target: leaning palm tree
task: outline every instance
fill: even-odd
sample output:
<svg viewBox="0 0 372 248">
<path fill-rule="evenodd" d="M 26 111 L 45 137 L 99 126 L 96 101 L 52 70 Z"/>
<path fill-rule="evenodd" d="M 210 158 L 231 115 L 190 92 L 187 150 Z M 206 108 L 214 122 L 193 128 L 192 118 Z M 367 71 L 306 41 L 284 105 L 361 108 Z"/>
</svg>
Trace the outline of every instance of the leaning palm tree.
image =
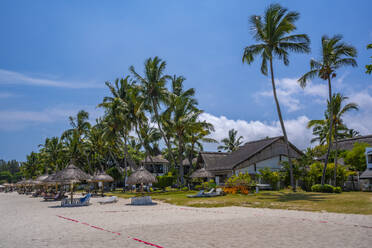
<svg viewBox="0 0 372 248">
<path fill-rule="evenodd" d="M 308 81 L 316 76 L 328 82 L 329 96 L 329 101 L 332 106 L 332 94 L 331 79 L 336 77 L 336 70 L 343 66 L 351 66 L 356 67 L 357 65 L 355 58 L 357 54 L 356 50 L 353 46 L 345 44 L 342 40 L 342 35 L 336 35 L 330 38 L 326 35 L 322 37 L 322 49 L 321 60 L 318 61 L 314 59 L 311 59 L 310 64 L 310 71 L 306 73 L 298 80 L 300 84 L 304 89 Z M 324 167 L 322 177 L 321 184 L 324 185 L 325 177 L 326 170 L 329 156 L 332 145 L 332 138 L 329 143 Z M 333 119 L 331 118 L 329 125 L 329 133 L 332 134 L 333 124 Z M 332 111 L 329 116 L 333 116 Z"/>
<path fill-rule="evenodd" d="M 261 66 L 261 74 L 268 75 L 268 62 L 269 62 L 273 92 L 279 119 L 286 145 L 289 162 L 291 185 L 294 191 L 295 189 L 295 185 L 293 175 L 293 169 L 292 162 L 290 158 L 289 145 L 287 134 L 284 123 L 276 91 L 273 67 L 273 59 L 277 58 L 283 61 L 284 65 L 289 65 L 289 52 L 306 53 L 310 52 L 309 43 L 310 45 L 310 40 L 306 34 L 297 34 L 291 35 L 291 33 L 296 30 L 295 22 L 299 19 L 300 13 L 289 11 L 278 4 L 271 4 L 266 10 L 263 16 L 254 15 L 250 17 L 250 21 L 255 40 L 261 43 L 252 45 L 245 48 L 242 61 L 251 64 L 256 56 L 260 55 L 262 59 Z"/>
<path fill-rule="evenodd" d="M 243 142 L 242 143 L 243 136 L 241 136 L 237 137 L 237 133 L 238 131 L 234 129 L 230 129 L 228 133 L 228 137 L 221 140 L 221 142 L 225 145 L 218 146 L 218 149 L 227 150 L 225 151 L 231 152 L 236 151 Z"/>
</svg>

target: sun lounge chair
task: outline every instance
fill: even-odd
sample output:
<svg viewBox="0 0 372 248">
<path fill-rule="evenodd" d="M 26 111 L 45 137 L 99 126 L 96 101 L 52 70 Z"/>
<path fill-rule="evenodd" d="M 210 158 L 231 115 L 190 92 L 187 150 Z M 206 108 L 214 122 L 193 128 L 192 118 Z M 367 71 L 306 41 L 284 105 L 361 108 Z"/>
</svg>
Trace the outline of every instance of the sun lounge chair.
<svg viewBox="0 0 372 248">
<path fill-rule="evenodd" d="M 187 195 L 188 198 L 192 198 L 203 197 L 204 195 L 204 190 L 200 190 L 196 195 Z"/>
<path fill-rule="evenodd" d="M 217 187 L 216 192 L 212 192 L 210 195 L 211 197 L 218 196 L 223 196 L 224 194 L 223 190 L 221 189 L 223 188 L 218 188 Z"/>
<path fill-rule="evenodd" d="M 65 198 L 66 199 L 62 199 L 61 204 L 62 207 L 74 207 L 83 206 L 87 206 L 89 205 L 90 197 L 91 199 L 91 195 L 90 193 L 85 196 L 81 198 L 73 199 L 71 203 L 71 199 Z"/>
<path fill-rule="evenodd" d="M 110 196 L 112 197 L 106 197 L 101 200 L 97 201 L 101 204 L 115 203 L 119 200 L 118 199 L 116 196 Z"/>
</svg>

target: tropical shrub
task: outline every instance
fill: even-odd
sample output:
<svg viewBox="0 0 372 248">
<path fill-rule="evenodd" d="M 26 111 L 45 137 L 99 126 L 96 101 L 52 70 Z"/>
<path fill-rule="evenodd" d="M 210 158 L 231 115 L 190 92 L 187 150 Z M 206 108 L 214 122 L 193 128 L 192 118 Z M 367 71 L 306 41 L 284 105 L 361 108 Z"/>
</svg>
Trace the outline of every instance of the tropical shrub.
<svg viewBox="0 0 372 248">
<path fill-rule="evenodd" d="M 153 184 L 154 187 L 160 188 L 164 190 L 167 187 L 171 187 L 174 183 L 176 181 L 176 177 L 172 175 L 173 174 L 169 172 L 168 174 L 162 176 L 158 176 L 157 178 L 158 182 Z"/>
<path fill-rule="evenodd" d="M 279 173 L 280 172 L 274 172 L 269 168 L 265 168 L 258 171 L 260 172 L 259 178 L 260 176 L 262 180 L 263 178 L 263 181 L 270 184 L 273 189 L 278 189 L 278 182 L 280 181 L 281 177 Z"/>
<path fill-rule="evenodd" d="M 252 185 L 253 187 L 253 182 L 249 174 L 247 173 L 239 173 L 238 175 L 234 175 L 229 178 L 228 179 L 225 184 L 225 186 L 222 190 L 226 193 L 234 194 L 239 193 L 244 194 L 248 194 L 251 187 Z"/>
<path fill-rule="evenodd" d="M 371 146 L 367 143 L 355 143 L 352 149 L 353 150 L 346 151 L 342 154 L 343 155 L 345 164 L 349 165 L 351 170 L 362 171 L 366 170 L 366 165 L 365 148 L 369 146 Z"/>
<path fill-rule="evenodd" d="M 311 190 L 314 192 L 331 193 L 340 193 L 342 192 L 341 187 L 335 187 L 331 185 L 327 184 L 322 185 L 320 184 L 316 184 L 311 187 Z"/>
</svg>

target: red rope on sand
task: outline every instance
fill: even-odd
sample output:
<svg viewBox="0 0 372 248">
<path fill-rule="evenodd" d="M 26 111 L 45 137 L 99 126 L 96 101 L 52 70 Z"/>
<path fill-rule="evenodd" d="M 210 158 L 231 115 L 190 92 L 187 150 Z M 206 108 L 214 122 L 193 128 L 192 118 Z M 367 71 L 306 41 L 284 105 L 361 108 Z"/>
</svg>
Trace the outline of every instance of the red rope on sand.
<svg viewBox="0 0 372 248">
<path fill-rule="evenodd" d="M 120 237 L 121 233 L 107 230 L 106 230 L 103 228 L 96 226 L 91 225 L 85 222 L 81 222 L 77 220 L 69 218 L 63 216 L 57 215 L 57 217 L 67 220 L 77 223 L 80 223 L 87 226 L 94 228 L 98 230 L 109 232 L 113 234 L 119 235 Z M 146 241 L 129 236 L 128 237 L 128 238 L 141 243 L 158 248 L 165 248 L 163 247 Z"/>
</svg>

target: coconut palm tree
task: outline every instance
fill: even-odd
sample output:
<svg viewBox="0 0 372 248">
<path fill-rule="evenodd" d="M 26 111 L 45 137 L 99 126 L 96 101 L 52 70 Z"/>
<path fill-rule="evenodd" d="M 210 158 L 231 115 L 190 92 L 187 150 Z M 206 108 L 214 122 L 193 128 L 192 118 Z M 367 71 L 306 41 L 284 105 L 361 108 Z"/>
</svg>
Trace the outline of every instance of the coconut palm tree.
<svg viewBox="0 0 372 248">
<path fill-rule="evenodd" d="M 355 58 L 357 54 L 356 49 L 352 46 L 342 42 L 342 35 L 337 35 L 330 37 L 324 35 L 321 40 L 322 48 L 322 52 L 320 61 L 311 58 L 310 65 L 310 71 L 306 73 L 298 80 L 302 88 L 304 88 L 309 80 L 317 76 L 321 79 L 327 81 L 328 85 L 329 101 L 332 106 L 332 92 L 331 79 L 336 77 L 336 70 L 344 66 L 349 66 L 356 67 L 357 65 Z M 321 184 L 324 185 L 325 177 L 326 170 L 329 156 L 332 145 L 332 138 L 329 141 L 324 168 L 323 169 Z M 333 124 L 333 119 L 331 118 L 329 125 L 329 133 L 332 134 Z M 329 116 L 334 116 L 331 112 Z"/>
<path fill-rule="evenodd" d="M 83 110 L 79 111 L 76 117 L 74 117 L 70 116 L 69 118 L 70 124 L 72 128 L 67 130 L 63 133 L 61 138 L 63 139 L 64 137 L 69 135 L 73 132 L 76 131 L 78 136 L 81 137 L 87 134 L 91 126 L 88 120 L 89 120 L 89 113 Z"/>
<path fill-rule="evenodd" d="M 225 138 L 220 141 L 225 145 L 218 146 L 217 150 L 218 149 L 221 149 L 230 152 L 236 151 L 243 142 L 243 140 L 242 142 L 243 136 L 241 136 L 237 137 L 238 130 L 232 129 L 228 131 L 228 137 Z"/>
<path fill-rule="evenodd" d="M 271 4 L 266 10 L 263 16 L 254 15 L 250 17 L 250 21 L 255 40 L 260 43 L 246 47 L 242 59 L 243 62 L 250 64 L 254 61 L 254 58 L 260 55 L 261 59 L 261 74 L 268 75 L 268 62 L 270 67 L 271 80 L 274 98 L 280 123 L 285 141 L 287 150 L 287 154 L 289 161 L 291 184 L 295 191 L 295 185 L 293 175 L 293 169 L 292 162 L 290 158 L 289 145 L 288 139 L 281 111 L 279 101 L 277 97 L 273 66 L 273 59 L 276 58 L 283 61 L 284 65 L 289 65 L 289 52 L 306 53 L 310 52 L 309 43 L 310 45 L 310 40 L 306 34 L 289 34 L 296 30 L 295 22 L 299 19 L 300 13 L 289 11 L 278 4 Z"/>
<path fill-rule="evenodd" d="M 38 146 L 42 149 L 40 149 L 40 155 L 43 161 L 44 165 L 44 173 L 48 173 L 48 168 L 52 169 L 53 171 L 57 169 L 59 169 L 59 164 L 61 164 L 61 154 L 63 151 L 63 147 L 58 137 L 54 137 L 50 138 L 46 138 L 45 143 Z"/>
<path fill-rule="evenodd" d="M 166 103 L 168 98 L 169 92 L 166 87 L 166 83 L 170 78 L 170 76 L 163 73 L 166 67 L 166 62 L 157 57 L 153 58 L 148 58 L 145 62 L 144 76 L 142 76 L 136 72 L 134 66 L 130 66 L 129 70 L 138 81 L 139 81 L 142 93 L 144 97 L 144 103 L 149 111 L 153 113 L 154 119 L 156 122 L 159 130 L 169 151 L 172 151 L 170 141 L 163 129 L 159 111 L 161 103 Z M 175 160 L 174 156 L 172 152 L 170 152 L 171 163 L 175 164 Z"/>
<path fill-rule="evenodd" d="M 343 104 L 348 98 L 338 93 L 339 94 L 334 94 L 332 98 L 332 103 L 328 102 L 328 106 L 333 105 L 331 106 L 333 107 L 328 107 L 328 114 L 330 117 L 332 113 L 332 117 L 334 125 L 334 130 L 335 150 L 335 157 L 334 164 L 335 162 L 334 173 L 334 186 L 336 186 L 337 170 L 337 166 L 338 160 L 337 155 L 338 157 L 338 139 L 347 137 L 348 133 L 348 130 L 342 119 L 344 115 L 352 110 L 357 110 L 359 109 L 357 104 L 355 103 L 349 103 L 342 106 Z M 339 134 L 340 130 L 343 133 Z"/>
<path fill-rule="evenodd" d="M 308 124 L 308 128 L 313 128 L 313 135 L 317 137 L 312 139 L 312 142 L 319 141 L 320 145 L 328 144 L 330 143 L 330 139 L 335 141 L 335 157 L 334 161 L 335 165 L 334 172 L 334 178 L 333 182 L 336 186 L 337 167 L 338 159 L 338 139 L 349 138 L 350 132 L 355 134 L 356 130 L 348 129 L 343 120 L 343 116 L 352 110 L 358 110 L 358 105 L 355 103 L 349 103 L 344 105 L 344 103 L 348 98 L 338 93 L 332 96 L 332 105 L 328 100 L 327 105 L 327 109 L 325 112 L 325 120 L 311 120 Z M 332 120 L 334 124 L 332 135 L 330 137 L 329 128 L 329 124 L 331 120 L 331 113 L 333 117 Z"/>
</svg>

